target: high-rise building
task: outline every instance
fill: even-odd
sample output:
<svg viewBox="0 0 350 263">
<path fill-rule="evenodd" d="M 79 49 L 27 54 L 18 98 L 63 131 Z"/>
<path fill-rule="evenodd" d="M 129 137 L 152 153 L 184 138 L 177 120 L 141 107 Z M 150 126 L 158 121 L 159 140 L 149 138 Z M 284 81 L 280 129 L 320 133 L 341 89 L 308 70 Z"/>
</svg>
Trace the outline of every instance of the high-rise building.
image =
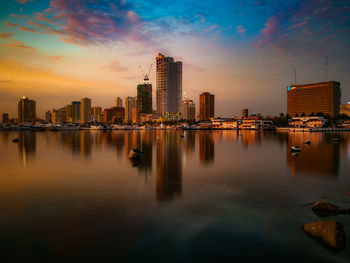
<svg viewBox="0 0 350 263">
<path fill-rule="evenodd" d="M 92 107 L 91 111 L 92 110 L 91 120 L 95 122 L 99 122 L 101 113 L 102 113 L 102 108 L 98 106 L 96 107 Z"/>
<path fill-rule="evenodd" d="M 322 113 L 325 115 L 329 115 L 333 117 L 339 114 L 340 107 L 341 87 L 339 82 L 333 81 L 328 81 L 330 82 L 325 82 L 309 84 L 287 86 L 287 112 L 291 117 L 300 116 L 308 116 L 312 114 Z"/>
<path fill-rule="evenodd" d="M 174 62 L 174 59 L 171 57 L 166 57 L 162 54 L 159 53 L 156 59 L 157 69 L 156 78 L 157 82 L 156 91 L 156 97 L 157 113 L 161 114 L 168 113 L 181 113 L 182 95 L 182 62 L 178 61 Z"/>
<path fill-rule="evenodd" d="M 80 112 L 81 102 L 79 101 L 73 101 L 72 104 L 72 121 L 73 123 L 77 123 L 80 122 Z"/>
<path fill-rule="evenodd" d="M 70 123 L 73 121 L 73 108 L 72 104 L 70 104 L 65 107 L 66 109 L 66 111 L 65 122 Z"/>
<path fill-rule="evenodd" d="M 50 111 L 47 111 L 45 114 L 45 121 L 50 122 L 51 124 L 52 120 L 52 115 Z"/>
<path fill-rule="evenodd" d="M 132 121 L 133 123 L 137 123 L 138 121 L 137 108 L 133 108 L 132 111 Z"/>
<path fill-rule="evenodd" d="M 249 116 L 249 112 L 248 109 L 243 109 L 242 112 L 242 116 L 243 118 L 247 118 Z"/>
<path fill-rule="evenodd" d="M 151 114 L 152 112 L 152 84 L 147 81 L 146 80 L 143 84 L 139 84 L 137 87 L 137 98 L 136 102 L 137 106 L 136 105 L 137 111 L 137 118 L 138 120 L 142 117 L 140 116 L 146 114 Z"/>
<path fill-rule="evenodd" d="M 195 105 L 192 100 L 186 99 L 188 100 L 183 100 L 182 105 L 182 109 L 181 114 L 182 112 L 182 116 L 181 118 L 185 120 L 195 120 Z"/>
<path fill-rule="evenodd" d="M 53 109 L 52 112 L 52 123 L 62 123 L 66 122 L 66 107 L 62 107 L 62 108 L 55 110 L 57 109 Z"/>
<path fill-rule="evenodd" d="M 215 111 L 215 96 L 207 92 L 203 92 L 205 93 L 200 94 L 199 100 L 200 104 L 200 108 L 199 106 L 200 111 L 199 116 L 201 120 L 208 120 L 213 117 L 214 117 Z"/>
<path fill-rule="evenodd" d="M 20 100 L 18 104 L 18 123 L 32 122 L 35 120 L 36 116 L 36 103 L 34 100 L 30 100 L 30 99 L 23 96 Z"/>
<path fill-rule="evenodd" d="M 97 122 L 101 123 L 104 122 L 104 111 L 102 111 L 98 117 Z"/>
<path fill-rule="evenodd" d="M 104 122 L 107 123 L 111 123 L 117 121 L 123 122 L 125 115 L 125 111 L 123 107 L 113 107 L 109 109 L 104 109 Z"/>
<path fill-rule="evenodd" d="M 121 97 L 117 97 L 115 101 L 115 106 L 118 107 L 123 107 L 122 97 L 121 99 Z"/>
<path fill-rule="evenodd" d="M 128 123 L 132 122 L 132 109 L 137 107 L 137 97 L 126 97 L 124 102 L 125 106 L 125 122 Z"/>
<path fill-rule="evenodd" d="M 3 113 L 2 116 L 2 123 L 5 124 L 9 122 L 9 117 L 8 113 Z"/>
<path fill-rule="evenodd" d="M 87 98 L 83 98 L 85 99 L 81 99 L 80 110 L 80 122 L 82 123 L 86 123 L 91 121 L 91 99 Z"/>
</svg>

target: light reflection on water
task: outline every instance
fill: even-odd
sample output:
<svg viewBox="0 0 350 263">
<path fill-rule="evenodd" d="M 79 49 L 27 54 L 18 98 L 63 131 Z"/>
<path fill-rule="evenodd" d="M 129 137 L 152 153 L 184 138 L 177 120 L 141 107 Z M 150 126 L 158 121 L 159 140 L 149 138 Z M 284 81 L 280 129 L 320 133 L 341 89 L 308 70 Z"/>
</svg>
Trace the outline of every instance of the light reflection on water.
<svg viewBox="0 0 350 263">
<path fill-rule="evenodd" d="M 0 207 L 2 214 L 0 221 L 0 259 L 7 260 L 26 258 L 35 260 L 70 259 L 85 258 L 93 261 L 176 262 L 209 262 L 225 260 L 252 261 L 266 259 L 287 262 L 293 262 L 306 259 L 310 262 L 330 261 L 341 262 L 350 256 L 349 247 L 335 256 L 311 240 L 300 231 L 300 224 L 319 219 L 305 204 L 325 197 L 330 201 L 341 206 L 350 205 L 350 197 L 345 194 L 350 191 L 350 168 L 348 156 L 350 141 L 350 134 L 294 133 L 282 133 L 247 131 L 182 131 L 48 132 L 2 132 L 0 134 L 0 157 L 2 161 L 0 181 Z M 132 148 L 138 148 L 144 153 L 141 161 L 130 161 L 127 156 Z M 349 236 L 350 222 L 349 217 L 338 216 Z M 301 145 L 300 155 L 294 155 L 289 151 L 292 145 Z M 302 144 L 306 140 L 311 140 L 311 145 Z M 19 143 L 10 142 L 15 138 L 19 138 Z M 334 137 L 340 138 L 339 142 L 332 141 Z"/>
</svg>

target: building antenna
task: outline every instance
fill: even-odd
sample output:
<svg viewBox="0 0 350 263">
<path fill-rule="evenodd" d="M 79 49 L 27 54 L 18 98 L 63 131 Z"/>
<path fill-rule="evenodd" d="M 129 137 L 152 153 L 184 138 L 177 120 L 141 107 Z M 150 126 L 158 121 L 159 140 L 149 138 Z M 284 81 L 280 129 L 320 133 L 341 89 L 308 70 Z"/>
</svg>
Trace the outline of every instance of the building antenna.
<svg viewBox="0 0 350 263">
<path fill-rule="evenodd" d="M 328 80 L 328 54 L 325 54 L 325 76 L 327 82 Z"/>
<path fill-rule="evenodd" d="M 296 69 L 295 67 L 294 74 L 294 83 L 296 86 L 297 82 L 297 74 Z"/>
</svg>

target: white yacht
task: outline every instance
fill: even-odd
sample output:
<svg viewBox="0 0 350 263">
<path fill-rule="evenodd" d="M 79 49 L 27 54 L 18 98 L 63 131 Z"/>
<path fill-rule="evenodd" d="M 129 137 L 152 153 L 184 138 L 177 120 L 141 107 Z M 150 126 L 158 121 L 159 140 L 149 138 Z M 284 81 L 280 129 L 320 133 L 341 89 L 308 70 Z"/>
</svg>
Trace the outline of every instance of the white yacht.
<svg viewBox="0 0 350 263">
<path fill-rule="evenodd" d="M 89 130 L 104 130 L 105 128 L 101 125 L 94 125 L 90 126 Z"/>
</svg>

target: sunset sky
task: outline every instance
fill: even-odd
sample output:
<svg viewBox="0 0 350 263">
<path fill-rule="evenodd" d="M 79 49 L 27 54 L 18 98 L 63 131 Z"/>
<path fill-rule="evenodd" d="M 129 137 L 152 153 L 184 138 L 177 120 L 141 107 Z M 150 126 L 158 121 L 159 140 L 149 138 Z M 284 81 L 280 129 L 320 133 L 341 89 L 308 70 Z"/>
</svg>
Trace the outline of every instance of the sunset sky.
<svg viewBox="0 0 350 263">
<path fill-rule="evenodd" d="M 286 112 L 286 87 L 294 81 L 294 68 L 297 68 L 297 83 L 319 82 L 325 80 L 325 54 L 328 54 L 329 66 L 328 79 L 341 82 L 343 88 L 342 103 L 350 102 L 350 1 L 310 0 L 275 1 L 263 0 L 238 1 L 158 0 L 110 0 L 1 0 L 0 5 L 0 113 L 8 112 L 11 117 L 16 117 L 18 99 L 24 95 L 37 101 L 37 116 L 44 117 L 44 111 L 63 106 L 84 97 L 91 97 L 93 106 L 111 107 L 116 97 L 135 96 L 137 84 L 143 79 L 137 64 L 141 64 L 146 72 L 159 52 L 183 62 L 183 94 L 197 103 L 200 92 L 208 91 L 216 95 L 216 116 L 240 116 L 242 108 L 249 108 L 250 112 L 268 115 Z M 153 85 L 153 100 L 155 109 L 155 66 L 150 74 Z"/>
</svg>

